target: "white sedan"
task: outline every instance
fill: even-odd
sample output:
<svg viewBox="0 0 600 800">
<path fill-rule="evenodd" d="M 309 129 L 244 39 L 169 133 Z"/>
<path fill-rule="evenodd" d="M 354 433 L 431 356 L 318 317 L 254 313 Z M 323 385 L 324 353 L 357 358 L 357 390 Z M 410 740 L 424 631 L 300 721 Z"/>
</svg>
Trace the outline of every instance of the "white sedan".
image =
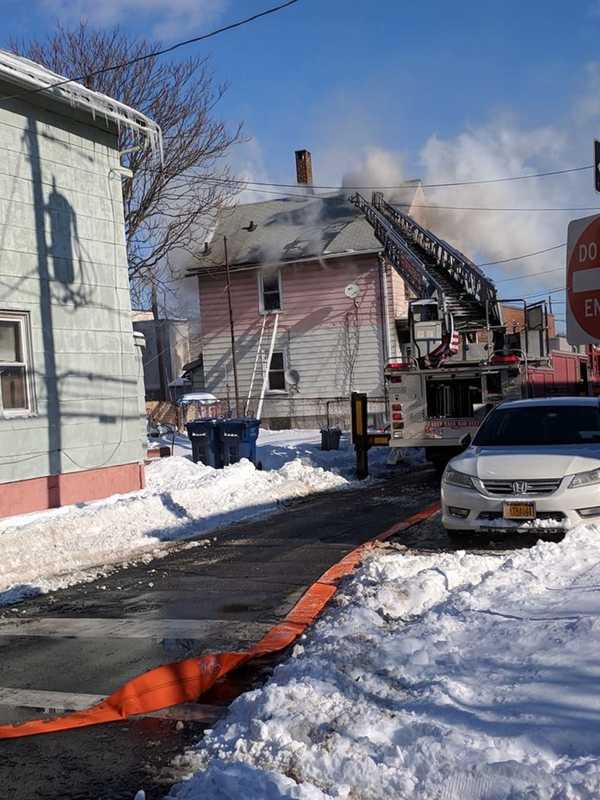
<svg viewBox="0 0 600 800">
<path fill-rule="evenodd" d="M 595 398 L 572 398 L 568 397 L 517 401 L 502 403 L 489 414 L 466 450 L 450 461 L 442 477 L 442 501 L 443 523 L 450 535 L 509 531 L 528 531 L 545 529 L 549 532 L 560 532 L 586 521 L 600 523 L 600 401 Z"/>
</svg>

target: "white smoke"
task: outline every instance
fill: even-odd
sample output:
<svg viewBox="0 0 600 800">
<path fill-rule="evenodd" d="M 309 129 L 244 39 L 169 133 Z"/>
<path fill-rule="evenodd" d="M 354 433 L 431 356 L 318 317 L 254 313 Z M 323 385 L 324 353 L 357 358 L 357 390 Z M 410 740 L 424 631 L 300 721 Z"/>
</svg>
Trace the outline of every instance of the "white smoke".
<svg viewBox="0 0 600 800">
<path fill-rule="evenodd" d="M 375 189 L 381 187 L 400 185 L 405 179 L 404 159 L 402 155 L 376 147 L 366 147 L 360 155 L 354 167 L 342 177 L 342 187 L 369 187 Z M 385 195 L 392 199 L 393 191 L 388 191 Z M 368 191 L 364 189 L 363 194 Z"/>
<path fill-rule="evenodd" d="M 452 137 L 431 136 L 420 150 L 420 177 L 425 185 L 423 197 L 416 202 L 428 207 L 419 210 L 420 217 L 440 236 L 456 246 L 477 263 L 496 262 L 548 248 L 566 241 L 568 221 L 592 214 L 600 205 L 600 197 L 594 192 L 592 170 L 534 179 L 459 186 L 447 188 L 428 188 L 427 184 L 451 183 L 560 170 L 591 163 L 592 141 L 600 133 L 600 64 L 590 64 L 586 70 L 584 90 L 571 103 L 562 116 L 542 126 L 529 126 L 512 114 L 499 114 Z M 564 283 L 565 248 L 488 267 L 485 271 L 499 282 L 500 293 L 505 297 L 558 288 Z M 363 150 L 355 159 L 355 165 L 343 177 L 344 186 L 392 186 L 414 176 L 405 174 L 403 154 L 371 146 Z M 563 212 L 527 210 L 547 208 L 583 209 Z M 387 189 L 385 196 L 394 201 L 394 193 Z M 520 209 L 512 211 L 480 210 L 474 209 Z M 521 281 L 506 280 L 518 276 L 525 276 Z"/>
<path fill-rule="evenodd" d="M 518 255 L 546 249 L 565 241 L 567 223 L 574 213 L 553 211 L 535 211 L 527 209 L 572 207 L 596 202 L 587 192 L 580 192 L 584 178 L 578 173 L 518 181 L 504 181 L 439 189 L 425 188 L 426 204 L 443 208 L 427 210 L 431 226 L 441 237 L 450 241 L 467 254 L 484 262 L 511 259 Z M 420 153 L 425 167 L 424 183 L 443 183 L 525 175 L 538 172 L 568 168 L 582 163 L 582 156 L 572 146 L 566 131 L 553 127 L 529 129 L 521 127 L 511 118 L 503 118 L 462 133 L 453 139 L 444 140 L 432 135 Z M 564 250 L 559 250 L 509 263 L 499 268 L 505 276 L 538 273 L 544 269 L 559 266 L 564 260 Z M 516 209 L 512 211 L 497 211 L 492 209 Z"/>
</svg>

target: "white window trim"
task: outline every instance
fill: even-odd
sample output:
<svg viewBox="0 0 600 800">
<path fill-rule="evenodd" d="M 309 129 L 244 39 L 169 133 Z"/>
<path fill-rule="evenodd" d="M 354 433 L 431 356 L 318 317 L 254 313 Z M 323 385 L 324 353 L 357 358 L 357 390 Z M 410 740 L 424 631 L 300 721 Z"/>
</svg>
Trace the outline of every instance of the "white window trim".
<svg viewBox="0 0 600 800">
<path fill-rule="evenodd" d="M 272 396 L 286 396 L 290 393 L 287 387 L 287 382 L 285 378 L 285 374 L 288 368 L 287 359 L 287 355 L 285 350 L 274 350 L 273 355 L 276 353 L 282 353 L 283 357 L 283 364 L 284 382 L 287 388 L 281 389 L 271 389 L 268 384 L 269 384 L 269 373 L 271 372 L 270 363 L 267 372 L 267 385 L 266 394 Z"/>
<path fill-rule="evenodd" d="M 23 361 L 19 362 L 0 362 L 0 369 L 4 366 L 23 366 L 25 370 L 25 387 L 27 399 L 27 409 L 3 409 L 1 391 L 0 392 L 0 419 L 11 419 L 35 416 L 36 412 L 36 406 L 34 386 L 30 316 L 28 312 L 19 312 L 0 310 L 0 321 L 17 322 L 19 326 L 19 332 Z"/>
<path fill-rule="evenodd" d="M 273 314 L 280 313 L 283 309 L 282 277 L 281 269 L 277 269 L 278 286 L 279 294 L 279 309 L 265 309 L 264 304 L 264 299 L 263 270 L 259 270 L 257 276 L 258 284 L 259 306 L 259 314 Z"/>
</svg>

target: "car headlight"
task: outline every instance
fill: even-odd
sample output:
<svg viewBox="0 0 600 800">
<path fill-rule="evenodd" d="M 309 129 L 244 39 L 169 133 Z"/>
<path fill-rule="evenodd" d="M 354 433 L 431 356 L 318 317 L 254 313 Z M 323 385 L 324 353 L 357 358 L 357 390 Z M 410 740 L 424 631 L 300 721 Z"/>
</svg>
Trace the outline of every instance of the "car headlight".
<svg viewBox="0 0 600 800">
<path fill-rule="evenodd" d="M 449 467 L 447 467 L 443 475 L 443 479 L 444 483 L 461 487 L 473 489 L 475 486 L 472 478 L 468 475 L 455 470 Z"/>
<path fill-rule="evenodd" d="M 573 476 L 569 484 L 569 488 L 573 488 L 600 483 L 600 469 L 594 469 L 594 470 L 578 473 Z"/>
</svg>

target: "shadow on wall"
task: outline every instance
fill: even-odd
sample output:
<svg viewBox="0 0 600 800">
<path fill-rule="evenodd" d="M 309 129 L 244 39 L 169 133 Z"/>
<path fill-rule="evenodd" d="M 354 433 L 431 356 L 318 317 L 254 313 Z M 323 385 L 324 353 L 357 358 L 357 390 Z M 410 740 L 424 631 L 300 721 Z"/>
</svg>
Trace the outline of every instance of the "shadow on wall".
<svg viewBox="0 0 600 800">
<path fill-rule="evenodd" d="M 35 112 L 31 110 L 23 137 L 29 163 L 33 193 L 37 263 L 37 274 L 39 281 L 39 311 L 43 343 L 43 378 L 47 411 L 48 432 L 47 437 L 48 475 L 57 475 L 63 472 L 62 434 L 61 423 L 64 411 L 61 407 L 60 386 L 61 380 L 72 373 L 61 376 L 57 370 L 54 311 L 57 306 L 74 311 L 90 303 L 93 295 L 92 279 L 86 287 L 85 276 L 85 259 L 78 231 L 77 216 L 67 197 L 59 192 L 56 177 L 52 176 L 52 188 L 45 202 L 40 144 L 40 133 Z M 57 490 L 48 495 L 49 507 L 61 506 L 61 500 Z M 58 285 L 60 290 L 53 290 Z"/>
<path fill-rule="evenodd" d="M 44 378 L 46 391 L 48 424 L 48 443 L 49 475 L 61 474 L 62 469 L 62 441 L 60 419 L 60 402 L 56 371 L 56 362 L 49 264 L 45 233 L 45 216 L 46 208 L 43 189 L 38 125 L 34 112 L 28 114 L 28 124 L 25 134 L 31 170 L 34 206 L 36 239 L 36 248 L 38 260 L 38 274 L 40 282 L 39 305 L 44 351 Z M 48 503 L 60 504 L 60 497 L 48 497 Z"/>
<path fill-rule="evenodd" d="M 85 260 L 83 256 L 83 250 L 78 231 L 77 216 L 67 198 L 57 190 L 56 176 L 52 176 L 52 187 L 45 209 L 49 221 L 50 243 L 48 250 L 52 260 L 52 271 L 54 281 L 61 285 L 63 294 L 56 299 L 62 304 L 72 306 L 73 310 L 88 304 L 92 298 L 92 290 L 85 280 Z"/>
</svg>

